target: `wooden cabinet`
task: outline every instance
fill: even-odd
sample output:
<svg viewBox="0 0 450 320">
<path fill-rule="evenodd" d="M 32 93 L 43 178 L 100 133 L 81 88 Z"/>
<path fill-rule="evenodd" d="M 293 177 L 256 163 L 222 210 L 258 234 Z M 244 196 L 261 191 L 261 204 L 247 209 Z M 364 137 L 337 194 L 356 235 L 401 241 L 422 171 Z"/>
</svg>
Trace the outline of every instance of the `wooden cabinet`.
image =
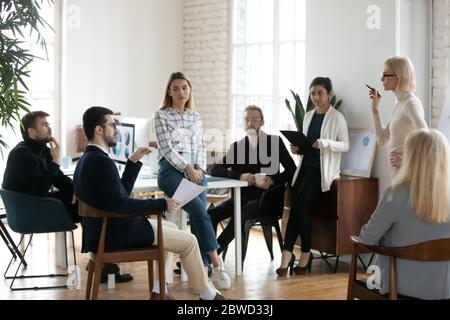
<svg viewBox="0 0 450 320">
<path fill-rule="evenodd" d="M 322 194 L 318 203 L 318 209 L 313 211 L 312 226 L 312 249 L 337 256 L 351 254 L 352 247 L 350 239 L 350 235 L 358 235 L 362 226 L 366 223 L 377 206 L 378 198 L 378 178 L 365 178 L 349 176 L 341 176 L 341 178 L 334 181 L 330 191 Z"/>
<path fill-rule="evenodd" d="M 336 271 L 340 256 L 352 253 L 352 246 L 350 236 L 359 234 L 362 226 L 366 223 L 377 206 L 378 200 L 378 179 L 349 176 L 340 176 L 342 177 L 334 181 L 329 192 L 322 193 L 320 197 L 313 206 L 312 217 L 312 249 L 320 252 L 321 256 L 334 271 Z M 290 207 L 285 205 L 285 210 L 282 221 L 282 233 L 284 238 L 286 227 L 290 212 Z M 287 191 L 284 204 L 289 205 L 291 201 L 291 195 Z M 334 267 L 329 263 L 327 259 L 337 257 Z M 300 245 L 300 236 L 296 244 Z"/>
</svg>

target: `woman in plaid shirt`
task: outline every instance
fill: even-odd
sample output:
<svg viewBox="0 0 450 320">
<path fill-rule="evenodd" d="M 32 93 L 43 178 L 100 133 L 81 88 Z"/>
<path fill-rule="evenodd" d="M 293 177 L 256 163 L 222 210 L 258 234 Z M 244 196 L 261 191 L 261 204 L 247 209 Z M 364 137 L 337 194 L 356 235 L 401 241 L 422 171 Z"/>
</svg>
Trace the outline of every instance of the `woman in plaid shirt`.
<svg viewBox="0 0 450 320">
<path fill-rule="evenodd" d="M 203 136 L 202 121 L 199 113 L 192 110 L 193 103 L 192 86 L 190 80 L 181 72 L 171 73 L 166 89 L 165 97 L 162 107 L 154 115 L 155 127 L 159 149 L 159 161 L 158 186 L 167 196 L 172 197 L 182 179 L 186 178 L 199 185 L 206 185 L 206 148 Z M 205 191 L 183 207 L 184 211 L 188 212 L 190 221 L 191 231 L 198 240 L 203 261 L 205 266 L 213 263 L 212 282 L 219 289 L 229 289 L 231 280 L 225 270 L 222 259 L 217 255 L 218 243 L 206 207 L 206 191 Z"/>
</svg>

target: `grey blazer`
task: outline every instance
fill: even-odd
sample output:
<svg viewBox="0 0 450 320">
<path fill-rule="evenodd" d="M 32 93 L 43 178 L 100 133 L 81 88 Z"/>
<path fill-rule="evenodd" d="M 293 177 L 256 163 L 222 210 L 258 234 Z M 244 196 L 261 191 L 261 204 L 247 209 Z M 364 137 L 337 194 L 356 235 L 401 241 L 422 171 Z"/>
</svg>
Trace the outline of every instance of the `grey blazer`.
<svg viewBox="0 0 450 320">
<path fill-rule="evenodd" d="M 394 189 L 388 188 L 379 203 L 376 209 L 367 224 L 363 226 L 359 236 L 362 243 L 372 245 L 379 245 L 390 247 L 408 246 L 430 240 L 450 237 L 450 223 L 442 224 L 434 224 L 428 223 L 418 217 L 408 205 L 410 192 L 409 186 L 403 185 Z M 400 294 L 423 299 L 450 299 L 450 262 L 425 262 L 397 259 L 397 289 Z M 381 286 L 380 291 L 383 295 L 389 291 L 389 261 L 387 257 L 379 256 L 377 263 L 381 272 Z"/>
</svg>

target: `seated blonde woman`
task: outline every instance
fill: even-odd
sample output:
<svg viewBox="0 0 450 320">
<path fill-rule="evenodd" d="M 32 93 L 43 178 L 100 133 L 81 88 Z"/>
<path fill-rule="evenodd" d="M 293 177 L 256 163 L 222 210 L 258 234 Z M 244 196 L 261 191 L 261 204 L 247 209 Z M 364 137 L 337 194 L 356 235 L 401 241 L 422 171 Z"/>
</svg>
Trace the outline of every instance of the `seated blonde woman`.
<svg viewBox="0 0 450 320">
<path fill-rule="evenodd" d="M 404 147 L 405 152 L 404 161 L 398 175 L 394 180 L 392 185 L 385 193 L 368 223 L 364 225 L 359 236 L 362 243 L 390 247 L 396 247 L 412 245 L 430 240 L 450 237 L 449 183 L 450 179 L 449 170 L 449 146 L 447 140 L 443 134 L 435 130 L 422 129 L 411 133 L 407 136 Z M 422 299 L 450 299 L 450 262 L 422 262 L 397 259 L 397 282 L 399 294 Z M 377 263 L 381 272 L 381 283 L 380 294 L 386 294 L 389 290 L 389 259 L 380 255 Z"/>
</svg>

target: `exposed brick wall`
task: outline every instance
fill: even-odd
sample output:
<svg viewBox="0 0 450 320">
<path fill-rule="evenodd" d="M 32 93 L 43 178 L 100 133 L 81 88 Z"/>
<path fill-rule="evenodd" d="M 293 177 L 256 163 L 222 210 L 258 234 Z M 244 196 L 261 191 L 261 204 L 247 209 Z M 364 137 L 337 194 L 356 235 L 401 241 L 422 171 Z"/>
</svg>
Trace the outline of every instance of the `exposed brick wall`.
<svg viewBox="0 0 450 320">
<path fill-rule="evenodd" d="M 450 32 L 450 5 L 448 0 L 433 0 L 433 26 L 432 71 L 432 98 L 431 123 L 432 127 L 437 127 L 444 103 L 446 94 L 450 70 L 449 69 Z"/>
<path fill-rule="evenodd" d="M 230 65 L 231 61 L 230 52 L 231 11 L 232 1 L 228 0 L 184 0 L 183 36 L 184 42 L 184 61 L 183 70 L 191 79 L 193 83 L 196 109 L 202 116 L 205 131 L 212 128 L 220 129 L 225 135 L 225 131 L 229 126 L 229 113 L 230 99 L 229 95 L 230 71 Z"/>
</svg>

